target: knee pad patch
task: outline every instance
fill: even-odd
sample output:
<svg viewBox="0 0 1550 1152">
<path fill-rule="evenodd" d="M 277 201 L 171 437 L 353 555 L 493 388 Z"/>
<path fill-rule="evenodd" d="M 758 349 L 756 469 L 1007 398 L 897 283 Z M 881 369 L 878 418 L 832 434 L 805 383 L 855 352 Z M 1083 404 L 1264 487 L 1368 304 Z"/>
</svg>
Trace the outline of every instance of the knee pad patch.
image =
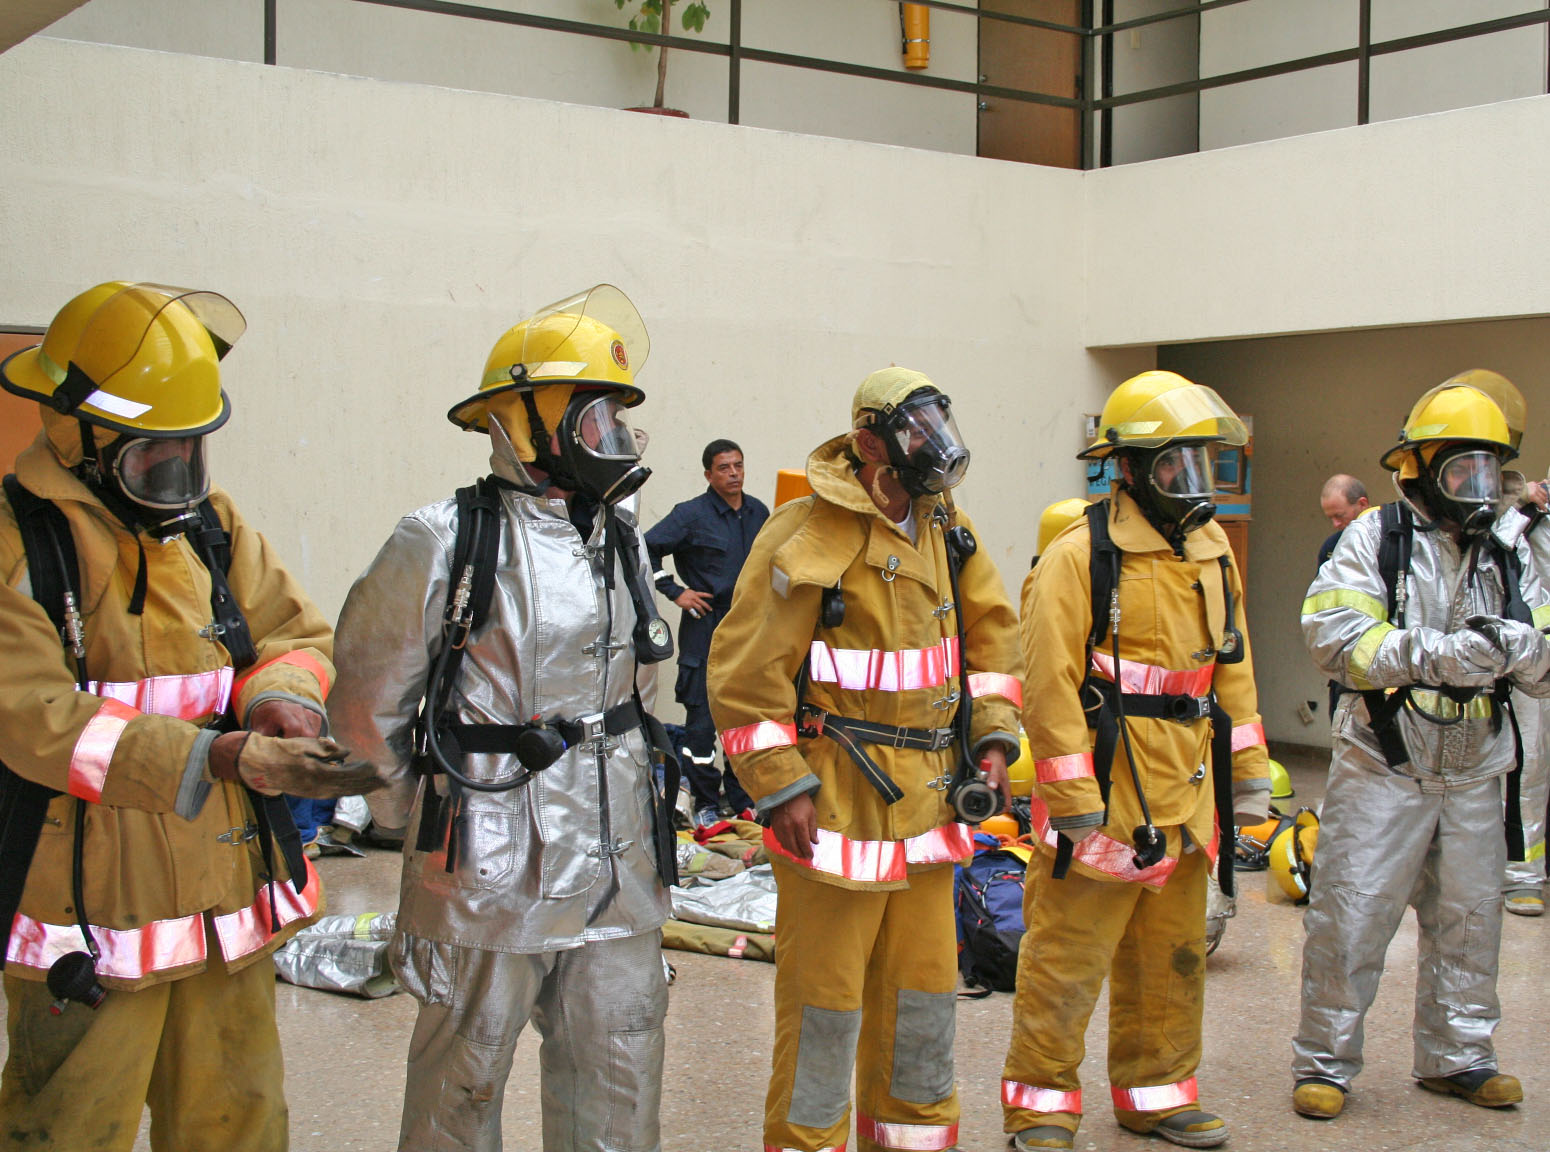
<svg viewBox="0 0 1550 1152">
<path fill-rule="evenodd" d="M 901 988 L 897 995 L 893 1065 L 889 1091 L 894 1098 L 913 1103 L 934 1103 L 947 1099 L 954 1090 L 953 1048 L 956 1016 L 956 992 L 933 993 Z"/>
<path fill-rule="evenodd" d="M 839 1011 L 806 1006 L 803 1010 L 797 1057 L 787 1121 L 792 1124 L 822 1129 L 832 1127 L 845 1119 L 850 1104 L 850 1088 L 862 1018 L 861 1010 Z"/>
</svg>

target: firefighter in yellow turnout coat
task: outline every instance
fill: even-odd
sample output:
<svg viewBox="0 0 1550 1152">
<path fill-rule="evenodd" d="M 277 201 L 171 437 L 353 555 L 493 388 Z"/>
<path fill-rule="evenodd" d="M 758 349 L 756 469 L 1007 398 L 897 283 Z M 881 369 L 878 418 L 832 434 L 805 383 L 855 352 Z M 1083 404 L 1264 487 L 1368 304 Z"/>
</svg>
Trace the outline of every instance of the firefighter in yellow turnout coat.
<svg viewBox="0 0 1550 1152">
<path fill-rule="evenodd" d="M 1210 444 L 1244 442 L 1243 426 L 1213 392 L 1170 373 L 1150 372 L 1120 385 L 1104 408 L 1100 438 L 1083 456 L 1117 454 L 1120 483 L 1103 513 L 1108 537 L 1120 551 L 1116 662 L 1113 616 L 1100 643 L 1089 649 L 1093 612 L 1091 523 L 1085 515 L 1054 541 L 1024 584 L 1021 628 L 1027 698 L 1023 719 L 1035 765 L 1034 824 L 1042 848 L 1028 872 L 1012 1041 L 1001 1086 L 1006 1128 L 1018 1149 L 1070 1148 L 1084 1107 L 1078 1075 L 1089 1016 L 1106 975 L 1110 981 L 1109 1075 L 1114 1112 L 1123 1126 L 1191 1147 L 1215 1147 L 1228 1135 L 1223 1121 L 1198 1107 L 1194 1075 L 1201 1052 L 1207 877 L 1217 851 L 1232 852 L 1231 831 L 1217 829 L 1213 790 L 1211 695 L 1231 718 L 1233 807 L 1262 820 L 1269 801 L 1268 765 L 1244 627 L 1242 587 L 1223 531 L 1212 522 Z M 1114 723 L 1090 729 L 1083 684 L 1088 704 L 1102 699 Z M 1098 780 L 1109 748 L 1113 749 L 1107 805 Z M 1057 879 L 1057 861 L 1070 871 Z"/>
<path fill-rule="evenodd" d="M 853 402 L 853 432 L 820 445 L 807 460 L 814 495 L 778 508 L 760 533 L 739 581 L 730 614 L 716 632 L 710 659 L 710 698 L 721 739 L 768 828 L 779 890 L 777 921 L 776 1036 L 764 1131 L 765 1149 L 840 1149 L 847 1143 L 852 1068 L 856 1068 L 858 1145 L 863 1149 L 948 1149 L 956 1143 L 958 1112 L 952 1060 L 956 976 L 951 864 L 971 854 L 970 830 L 948 805 L 949 784 L 961 759 L 953 720 L 963 692 L 971 704 L 969 751 L 1004 799 L 1006 762 L 1017 757 L 1016 707 L 1020 701 L 1014 616 L 998 571 L 983 550 L 965 558 L 953 593 L 946 537 L 969 523 L 943 496 L 968 465 L 946 398 L 920 373 L 894 367 L 868 376 Z"/>
<path fill-rule="evenodd" d="M 281 852 L 261 837 L 244 783 L 269 794 L 342 795 L 363 790 L 371 776 L 329 762 L 343 751 L 317 736 L 332 669 L 330 626 L 223 492 L 207 489 L 201 440 L 230 413 L 215 363 L 241 330 L 241 317 L 223 296 L 111 282 L 75 298 L 56 318 L 40 346 L 16 352 L 0 368 L 6 390 L 41 401 L 45 432 L 16 459 L 16 480 L 63 515 L 77 559 L 83 653 L 72 656 L 33 591 L 33 580 L 12 500 L 0 502 L 0 754 L 12 774 L 4 779 L 6 852 L 16 843 L 20 793 L 40 785 L 36 851 L 0 884 L 24 883 L 9 931 L 4 978 L 9 1047 L 0 1093 L 0 1147 L 129 1150 L 149 1104 L 152 1148 L 213 1148 L 269 1152 L 286 1147 L 287 1119 L 270 953 L 321 911 L 320 883 L 304 860 L 304 885 L 291 884 Z M 180 529 L 206 493 L 230 540 L 229 589 L 246 620 L 256 658 L 240 672 L 212 626 L 211 573 Z M 50 968 L 89 946 L 81 923 L 88 924 L 101 1003 L 71 1002 L 51 1013 Z M 56 389 L 74 398 L 73 409 L 49 402 Z"/>
</svg>

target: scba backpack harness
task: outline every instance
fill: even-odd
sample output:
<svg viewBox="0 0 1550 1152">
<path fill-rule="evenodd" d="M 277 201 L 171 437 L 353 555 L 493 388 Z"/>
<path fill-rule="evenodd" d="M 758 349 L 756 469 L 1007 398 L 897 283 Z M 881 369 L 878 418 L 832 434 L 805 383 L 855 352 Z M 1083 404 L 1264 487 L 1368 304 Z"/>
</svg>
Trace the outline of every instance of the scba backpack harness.
<svg viewBox="0 0 1550 1152">
<path fill-rule="evenodd" d="M 19 525 L 33 597 L 47 613 L 73 663 L 79 691 L 90 693 L 79 588 L 81 583 L 77 552 L 67 518 L 53 502 L 31 493 L 13 474 L 3 477 L 4 492 Z M 0 968 L 4 963 L 9 937 L 50 801 L 60 793 L 22 777 L 0 763 Z M 237 673 L 253 665 L 258 659 L 251 632 L 226 578 L 231 562 L 231 540 L 209 499 L 202 501 L 184 534 L 211 575 L 212 631 L 227 650 Z M 78 798 L 74 804 L 72 874 L 72 897 L 78 923 L 90 956 L 74 951 L 55 963 L 49 974 L 49 987 L 59 999 L 101 999 L 92 966 L 100 951 L 89 925 L 83 899 L 83 865 L 86 801 Z M 244 785 L 253 809 L 266 870 L 274 877 L 273 854 L 277 847 L 298 893 L 305 889 L 307 870 L 300 838 L 284 796 L 265 796 Z M 145 565 L 138 570 L 128 611 L 141 615 L 147 593 Z M 228 713 L 215 717 L 210 726 L 235 731 L 235 717 Z M 269 901 L 272 932 L 280 930 L 273 899 Z"/>
<path fill-rule="evenodd" d="M 1214 689 L 1203 696 L 1131 693 L 1122 689 L 1118 637 L 1121 620 L 1119 592 L 1123 551 L 1114 543 L 1108 529 L 1109 499 L 1090 504 L 1085 511 L 1090 533 L 1091 626 L 1086 647 L 1086 674 L 1080 690 L 1089 729 L 1094 730 L 1093 765 L 1105 811 L 1108 805 L 1113 760 L 1119 743 L 1123 743 L 1144 822 L 1133 831 L 1134 865 L 1140 870 L 1160 862 L 1167 843 L 1152 821 L 1133 752 L 1127 722 L 1130 717 L 1166 719 L 1185 724 L 1209 718 L 1213 797 L 1219 829 L 1232 827 L 1232 719 L 1218 701 Z M 1225 610 L 1224 638 L 1215 656 L 1218 664 L 1237 664 L 1244 658 L 1244 643 L 1235 623 L 1236 610 L 1229 577 L 1230 559 L 1219 555 Z M 1068 874 L 1075 843 L 1059 831 L 1052 876 L 1058 879 Z M 1116 676 L 1113 682 L 1095 675 L 1092 655 L 1108 637 Z M 1235 895 L 1231 850 L 1217 853 L 1218 884 L 1228 897 Z"/>
<path fill-rule="evenodd" d="M 446 795 L 426 785 L 415 849 L 426 853 L 446 844 L 446 872 L 455 872 L 464 836 L 463 798 L 468 791 L 505 792 L 525 785 L 573 746 L 640 729 L 663 772 L 663 787 L 651 780 L 653 837 L 657 870 L 665 886 L 677 883 L 676 833 L 671 820 L 679 787 L 679 765 L 664 727 L 644 706 L 636 686 L 630 699 L 604 712 L 576 718 L 535 716 L 530 723 L 468 724 L 458 719 L 451 697 L 469 638 L 486 623 L 495 588 L 502 518 L 501 489 L 522 489 L 494 475 L 456 491 L 457 521 L 441 648 L 429 674 L 415 726 L 416 767 L 422 774 L 446 777 Z M 604 581 L 611 613 L 615 586 L 615 556 L 619 556 L 636 617 L 633 645 L 638 663 L 656 663 L 672 654 L 671 636 L 639 578 L 640 541 L 637 532 L 604 505 Z M 463 755 L 480 753 L 515 755 L 520 770 L 495 781 L 472 780 L 457 765 Z"/>
</svg>

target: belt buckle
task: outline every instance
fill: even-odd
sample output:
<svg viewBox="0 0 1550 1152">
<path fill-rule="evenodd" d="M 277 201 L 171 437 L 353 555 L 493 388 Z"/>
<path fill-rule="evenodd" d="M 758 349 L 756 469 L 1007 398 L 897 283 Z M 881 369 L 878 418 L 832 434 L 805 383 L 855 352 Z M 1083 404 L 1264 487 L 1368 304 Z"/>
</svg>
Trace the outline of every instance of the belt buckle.
<svg viewBox="0 0 1550 1152">
<path fill-rule="evenodd" d="M 580 743 L 598 743 L 606 738 L 605 723 L 605 713 L 600 712 L 577 718 L 575 722 L 580 728 L 582 733 Z"/>
<path fill-rule="evenodd" d="M 796 718 L 799 734 L 805 737 L 818 737 L 822 735 L 827 714 L 820 710 L 804 704 Z"/>
<path fill-rule="evenodd" d="M 931 751 L 939 751 L 946 748 L 951 744 L 954 735 L 953 728 L 939 728 L 933 730 L 933 734 L 931 746 Z"/>
</svg>

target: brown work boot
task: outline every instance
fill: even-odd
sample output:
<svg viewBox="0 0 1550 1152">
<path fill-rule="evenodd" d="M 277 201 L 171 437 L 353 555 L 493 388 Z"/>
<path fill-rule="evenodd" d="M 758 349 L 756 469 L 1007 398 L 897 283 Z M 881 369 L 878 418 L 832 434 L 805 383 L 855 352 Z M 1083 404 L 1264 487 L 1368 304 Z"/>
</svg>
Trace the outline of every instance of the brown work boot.
<svg viewBox="0 0 1550 1152">
<path fill-rule="evenodd" d="M 1228 1137 L 1226 1122 L 1214 1114 L 1201 1110 L 1197 1107 L 1167 1115 L 1145 1126 L 1150 1117 L 1134 1114 L 1140 1122 L 1134 1124 L 1125 1118 L 1120 1118 L 1121 1125 L 1131 1131 L 1160 1137 L 1169 1142 L 1189 1148 L 1214 1148 L 1224 1143 Z"/>
<path fill-rule="evenodd" d="M 1443 1077 L 1426 1077 L 1419 1080 L 1420 1085 L 1429 1091 L 1460 1096 L 1472 1104 L 1482 1107 L 1493 1108 L 1510 1107 L 1523 1101 L 1522 1086 L 1516 1077 L 1502 1074 L 1491 1068 L 1477 1068 Z"/>
<path fill-rule="evenodd" d="M 1072 1149 L 1074 1144 L 1074 1133 L 1060 1126 L 1046 1125 L 1025 1129 L 1015 1134 L 1012 1143 L 1016 1152 L 1035 1152 L 1042 1149 Z"/>
</svg>

